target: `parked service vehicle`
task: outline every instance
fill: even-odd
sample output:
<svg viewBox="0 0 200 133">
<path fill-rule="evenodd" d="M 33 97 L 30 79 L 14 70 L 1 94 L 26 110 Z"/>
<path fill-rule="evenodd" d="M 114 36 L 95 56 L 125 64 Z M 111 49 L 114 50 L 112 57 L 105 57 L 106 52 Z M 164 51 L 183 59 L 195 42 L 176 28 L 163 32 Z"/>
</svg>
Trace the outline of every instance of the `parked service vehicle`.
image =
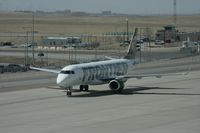
<svg viewBox="0 0 200 133">
<path fill-rule="evenodd" d="M 144 42 L 144 41 L 140 39 L 141 40 L 137 40 L 137 44 L 143 44 Z"/>
<path fill-rule="evenodd" d="M 162 45 L 166 43 L 162 40 L 155 40 L 155 45 Z"/>
<path fill-rule="evenodd" d="M 136 44 L 136 51 L 140 51 L 141 49 L 141 44 Z"/>
<path fill-rule="evenodd" d="M 5 68 L 4 65 L 0 65 L 0 73 L 4 73 L 5 72 Z"/>
<path fill-rule="evenodd" d="M 120 46 L 129 46 L 130 42 L 131 41 L 124 41 L 120 43 Z"/>
</svg>

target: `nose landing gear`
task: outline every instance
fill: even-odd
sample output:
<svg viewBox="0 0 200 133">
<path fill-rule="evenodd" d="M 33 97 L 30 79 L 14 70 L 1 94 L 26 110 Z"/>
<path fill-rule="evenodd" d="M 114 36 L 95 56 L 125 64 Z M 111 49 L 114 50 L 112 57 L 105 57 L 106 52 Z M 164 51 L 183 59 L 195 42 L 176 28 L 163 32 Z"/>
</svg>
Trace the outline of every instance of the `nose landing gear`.
<svg viewBox="0 0 200 133">
<path fill-rule="evenodd" d="M 72 90 L 71 92 L 72 87 L 68 87 L 67 89 L 66 87 L 66 94 L 67 96 L 71 96 L 72 94 Z"/>
</svg>

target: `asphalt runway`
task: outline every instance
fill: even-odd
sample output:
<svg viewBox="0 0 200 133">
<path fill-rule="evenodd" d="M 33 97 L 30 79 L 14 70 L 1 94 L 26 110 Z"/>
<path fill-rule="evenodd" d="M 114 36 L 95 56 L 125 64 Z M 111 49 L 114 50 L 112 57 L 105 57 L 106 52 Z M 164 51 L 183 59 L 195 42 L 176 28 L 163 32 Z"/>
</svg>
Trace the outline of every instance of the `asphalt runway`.
<svg viewBox="0 0 200 133">
<path fill-rule="evenodd" d="M 73 92 L 72 97 L 66 97 L 65 92 L 56 87 L 48 88 L 43 87 L 41 88 L 30 89 L 19 91 L 4 92 L 0 94 L 0 131 L 3 133 L 33 133 L 37 132 L 42 133 L 53 133 L 57 132 L 61 133 L 64 132 L 75 133 L 79 132 L 86 133 L 108 133 L 134 133 L 132 132 L 141 133 L 174 133 L 172 132 L 181 133 L 199 133 L 200 129 L 200 88 L 199 90 L 200 82 L 200 71 L 194 71 L 189 73 L 189 75 L 169 77 L 164 77 L 160 79 L 154 78 L 145 78 L 140 80 L 134 79 L 128 80 L 123 94 L 115 94 L 108 89 L 108 85 L 95 86 L 91 86 L 89 92 Z"/>
</svg>

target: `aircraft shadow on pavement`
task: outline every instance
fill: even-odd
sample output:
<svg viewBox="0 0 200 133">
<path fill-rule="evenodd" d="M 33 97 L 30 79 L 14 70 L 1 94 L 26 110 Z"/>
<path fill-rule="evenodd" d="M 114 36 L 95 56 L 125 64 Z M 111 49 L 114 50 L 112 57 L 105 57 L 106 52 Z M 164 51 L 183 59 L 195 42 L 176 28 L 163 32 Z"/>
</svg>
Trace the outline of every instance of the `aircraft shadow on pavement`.
<svg viewBox="0 0 200 133">
<path fill-rule="evenodd" d="M 90 90 L 87 92 L 81 92 L 77 90 L 73 90 L 73 93 L 71 97 L 98 97 L 112 95 L 139 95 L 137 94 L 146 95 L 186 95 L 190 96 L 194 95 L 198 96 L 199 95 L 200 97 L 200 94 L 185 93 L 169 92 L 145 92 L 145 90 L 170 90 L 185 89 L 189 89 L 187 88 L 169 88 L 155 87 L 151 87 L 135 86 L 129 86 L 125 88 L 122 93 L 116 93 L 111 90 L 107 89 L 109 90 Z"/>
<path fill-rule="evenodd" d="M 189 93 L 179 92 L 181 93 L 177 92 L 145 92 L 145 90 L 176 90 L 191 89 L 189 88 L 171 88 L 167 87 L 169 88 L 159 87 L 146 87 L 134 86 L 130 86 L 125 90 L 130 91 L 132 91 L 133 94 L 142 94 L 146 95 L 144 94 L 149 95 L 147 94 L 152 95 L 187 95 L 189 96 L 194 95 L 198 96 L 199 95 L 200 97 L 200 94 L 196 93 Z"/>
</svg>

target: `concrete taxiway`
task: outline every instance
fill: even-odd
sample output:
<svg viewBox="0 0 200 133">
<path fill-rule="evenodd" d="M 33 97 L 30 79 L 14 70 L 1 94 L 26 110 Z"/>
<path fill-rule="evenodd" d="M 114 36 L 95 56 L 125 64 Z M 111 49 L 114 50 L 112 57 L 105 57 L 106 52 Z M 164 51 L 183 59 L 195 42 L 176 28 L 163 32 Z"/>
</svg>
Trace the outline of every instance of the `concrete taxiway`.
<svg viewBox="0 0 200 133">
<path fill-rule="evenodd" d="M 120 133 L 124 132 L 129 133 L 174 133 L 172 132 L 181 133 L 199 133 L 200 129 L 200 88 L 199 90 L 200 82 L 200 71 L 193 71 L 188 75 L 169 77 L 164 77 L 160 79 L 154 78 L 145 78 L 141 80 L 133 79 L 128 80 L 123 94 L 115 94 L 109 90 L 107 85 L 95 86 L 91 86 L 89 92 L 74 92 L 72 97 L 67 97 L 63 91 L 57 89 L 57 87 L 51 88 L 40 88 L 18 91 L 4 92 L 0 94 L 0 132 L 5 133 L 33 133 L 37 132 L 44 133 L 66 132 L 73 133 L 103 133 L 101 132 L 110 133 Z"/>
</svg>

